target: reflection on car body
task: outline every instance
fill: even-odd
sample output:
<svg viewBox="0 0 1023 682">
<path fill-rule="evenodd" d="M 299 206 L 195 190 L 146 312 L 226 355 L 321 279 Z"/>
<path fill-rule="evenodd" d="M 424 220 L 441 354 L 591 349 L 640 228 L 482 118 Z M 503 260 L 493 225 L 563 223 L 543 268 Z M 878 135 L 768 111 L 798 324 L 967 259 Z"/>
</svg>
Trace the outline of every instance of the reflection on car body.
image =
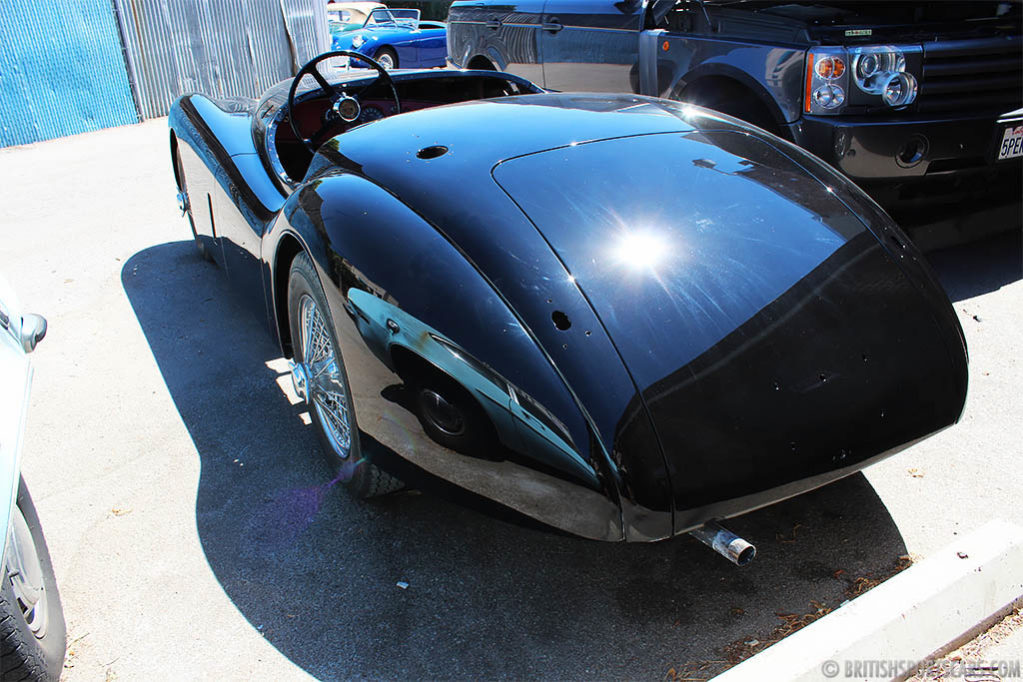
<svg viewBox="0 0 1023 682">
<path fill-rule="evenodd" d="M 504 449 L 531 456 L 544 465 L 599 490 L 599 484 L 591 466 L 578 455 L 565 428 L 549 410 L 449 339 L 394 306 L 366 292 L 350 288 L 347 297 L 358 328 L 369 348 L 385 363 L 390 363 L 397 346 L 419 356 L 462 388 L 482 407 L 482 412 L 468 417 L 487 420 L 478 430 L 495 437 L 454 448 L 465 454 L 492 458 Z M 417 409 L 420 417 L 427 420 L 437 418 L 428 411 Z"/>
</svg>

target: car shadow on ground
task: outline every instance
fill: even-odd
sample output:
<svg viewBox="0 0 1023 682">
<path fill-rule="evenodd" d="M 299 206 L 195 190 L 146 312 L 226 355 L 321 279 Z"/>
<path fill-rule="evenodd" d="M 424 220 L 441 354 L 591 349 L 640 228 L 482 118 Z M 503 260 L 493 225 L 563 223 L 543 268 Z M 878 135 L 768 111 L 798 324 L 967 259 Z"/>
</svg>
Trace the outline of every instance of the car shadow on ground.
<svg viewBox="0 0 1023 682">
<path fill-rule="evenodd" d="M 936 271 L 951 300 L 960 301 L 995 291 L 1008 284 L 1023 279 L 1023 230 L 1013 229 L 975 242 L 942 249 L 927 253 L 926 257 Z"/>
<path fill-rule="evenodd" d="M 286 381 L 277 347 L 261 322 L 243 309 L 221 269 L 199 260 L 190 241 L 154 246 L 135 255 L 122 268 L 122 283 L 202 465 L 196 500 L 196 527 L 210 567 L 236 607 L 280 653 L 316 677 L 451 677 L 656 678 L 675 676 L 710 677 L 734 653 L 763 648 L 777 628 L 787 629 L 807 614 L 835 607 L 866 584 L 891 574 L 905 551 L 899 531 L 862 474 L 732 521 L 729 526 L 758 545 L 759 557 L 741 570 L 688 537 L 647 545 L 603 544 L 543 531 L 486 516 L 427 494 L 401 493 L 369 502 L 356 501 L 332 483 L 314 432 L 277 383 Z"/>
</svg>

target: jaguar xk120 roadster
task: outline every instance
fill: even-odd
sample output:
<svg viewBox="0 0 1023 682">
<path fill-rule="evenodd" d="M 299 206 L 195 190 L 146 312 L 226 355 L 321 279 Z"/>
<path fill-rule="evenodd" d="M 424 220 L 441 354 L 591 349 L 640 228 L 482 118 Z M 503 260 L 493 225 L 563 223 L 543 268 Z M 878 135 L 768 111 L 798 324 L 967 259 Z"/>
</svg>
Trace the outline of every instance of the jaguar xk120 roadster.
<svg viewBox="0 0 1023 682">
<path fill-rule="evenodd" d="M 869 198 L 814 156 L 747 123 L 703 109 L 643 96 L 549 93 L 516 76 L 488 71 L 387 71 L 360 54 L 327 52 L 255 101 L 215 101 L 194 93 L 178 99 L 170 114 L 170 149 L 182 208 L 202 254 L 222 265 L 227 278 L 266 320 L 292 365 L 293 384 L 322 437 L 325 452 L 355 495 L 370 496 L 431 480 L 576 535 L 603 540 L 650 541 L 692 531 L 738 563 L 750 559 L 753 549 L 714 523 L 834 481 L 957 422 L 964 405 L 968 378 L 965 340 L 949 300 L 915 246 Z M 334 58 L 364 59 L 375 71 L 331 68 Z"/>
</svg>

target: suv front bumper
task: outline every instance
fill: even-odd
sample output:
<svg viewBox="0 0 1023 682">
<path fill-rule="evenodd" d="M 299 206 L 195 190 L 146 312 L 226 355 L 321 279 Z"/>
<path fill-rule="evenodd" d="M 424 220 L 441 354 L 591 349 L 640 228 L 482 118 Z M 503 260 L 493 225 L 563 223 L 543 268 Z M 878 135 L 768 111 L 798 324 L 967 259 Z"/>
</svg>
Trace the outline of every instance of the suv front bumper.
<svg viewBox="0 0 1023 682">
<path fill-rule="evenodd" d="M 996 160 L 1005 127 L 1021 124 L 1017 122 L 1000 123 L 997 115 L 984 116 L 917 119 L 898 118 L 805 116 L 788 129 L 794 141 L 826 161 L 863 188 L 901 223 L 910 225 L 925 223 L 957 213 L 968 213 L 980 209 L 1021 204 L 1021 184 L 1023 180 L 1023 159 Z"/>
</svg>

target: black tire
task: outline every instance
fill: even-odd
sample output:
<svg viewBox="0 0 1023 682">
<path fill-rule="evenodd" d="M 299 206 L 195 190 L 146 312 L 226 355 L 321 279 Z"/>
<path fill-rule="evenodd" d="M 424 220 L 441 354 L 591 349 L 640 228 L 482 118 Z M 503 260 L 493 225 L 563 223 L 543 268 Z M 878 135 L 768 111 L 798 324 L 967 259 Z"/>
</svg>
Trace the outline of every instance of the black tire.
<svg viewBox="0 0 1023 682">
<path fill-rule="evenodd" d="M 186 213 L 197 250 L 202 259 L 211 263 L 216 263 L 205 245 L 201 240 L 196 229 L 192 212 L 191 199 L 187 187 L 184 169 L 180 159 L 180 154 L 175 151 L 174 159 L 177 170 L 177 176 L 179 184 L 179 191 L 183 193 L 187 199 L 187 206 Z"/>
<path fill-rule="evenodd" d="M 365 458 L 360 442 L 356 416 L 351 396 L 347 374 L 325 296 L 317 274 L 307 254 L 303 252 L 297 255 L 291 265 L 288 288 L 288 310 L 290 330 L 295 362 L 304 362 L 306 349 L 302 347 L 302 336 L 299 319 L 300 304 L 304 296 L 311 297 L 316 307 L 325 316 L 325 326 L 343 385 L 349 424 L 350 444 L 346 456 L 339 453 L 332 442 L 326 426 L 322 421 L 318 410 L 310 404 L 309 411 L 322 445 L 321 449 L 335 473 L 355 497 L 364 499 L 382 495 L 402 489 L 405 484 L 401 480 L 387 473 Z"/>
<path fill-rule="evenodd" d="M 7 682 L 58 680 L 62 670 L 66 647 L 66 626 L 51 560 L 36 511 L 23 478 L 19 484 L 16 515 L 19 511 L 27 526 L 41 569 L 45 594 L 45 626 L 41 636 L 31 628 L 14 591 L 6 562 L 3 568 L 3 582 L 0 588 L 0 679 Z M 38 623 L 38 615 L 32 621 Z"/>
<path fill-rule="evenodd" d="M 385 69 L 390 70 L 399 68 L 399 64 L 398 57 L 394 49 L 386 46 L 379 49 L 374 56 L 375 60 L 382 65 Z M 387 61 L 389 58 L 391 66 L 387 66 Z"/>
</svg>

